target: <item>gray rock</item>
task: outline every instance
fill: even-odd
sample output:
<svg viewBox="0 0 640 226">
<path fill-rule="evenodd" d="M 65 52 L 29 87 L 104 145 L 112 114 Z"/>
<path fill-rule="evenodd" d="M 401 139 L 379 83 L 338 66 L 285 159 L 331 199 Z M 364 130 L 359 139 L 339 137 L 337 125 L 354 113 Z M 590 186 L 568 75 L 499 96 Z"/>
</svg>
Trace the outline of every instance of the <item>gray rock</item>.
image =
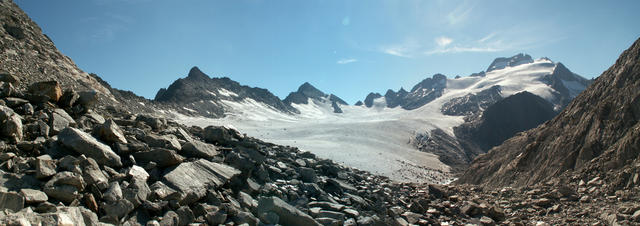
<svg viewBox="0 0 640 226">
<path fill-rule="evenodd" d="M 74 200 L 79 198 L 79 192 L 83 190 L 85 186 L 84 180 L 81 176 L 76 173 L 68 172 L 62 172 L 57 174 L 44 185 L 44 191 L 47 196 L 57 199 L 66 203 L 70 203 Z"/>
<path fill-rule="evenodd" d="M 251 226 L 257 226 L 259 223 L 260 222 L 258 218 L 255 217 L 255 216 L 248 212 L 244 212 L 242 211 L 237 214 L 233 217 L 234 222 L 240 225 L 245 224 L 247 224 Z"/>
<path fill-rule="evenodd" d="M 315 170 L 305 167 L 301 167 L 300 166 L 299 171 L 301 178 L 301 180 L 306 183 L 315 183 L 317 182 L 317 178 Z"/>
<path fill-rule="evenodd" d="M 212 162 L 202 159 L 192 162 L 182 163 L 174 169 L 171 170 L 164 175 L 163 180 L 166 184 L 174 188 L 181 193 L 186 195 L 191 194 L 195 194 L 201 198 L 207 194 L 198 191 L 203 191 L 210 187 L 216 188 L 225 184 L 235 176 L 240 174 L 240 171 L 230 166 Z"/>
<path fill-rule="evenodd" d="M 217 212 L 209 213 L 205 216 L 205 217 L 209 225 L 217 225 L 224 224 L 227 219 L 227 214 L 221 211 L 215 211 Z"/>
<path fill-rule="evenodd" d="M 233 129 L 225 127 L 215 126 L 209 126 L 204 129 L 203 136 L 205 140 L 210 143 L 218 143 L 223 145 L 235 143 L 244 138 L 239 132 Z"/>
<path fill-rule="evenodd" d="M 184 158 L 176 153 L 176 151 L 162 148 L 155 148 L 150 151 L 141 152 L 137 152 L 132 154 L 138 163 L 145 163 L 154 162 L 160 167 L 166 167 L 176 165 L 182 162 Z"/>
<path fill-rule="evenodd" d="M 308 205 L 310 207 L 319 207 L 325 210 L 340 211 L 342 211 L 345 207 L 345 206 L 341 204 L 328 202 L 320 201 L 315 201 L 313 202 L 309 202 Z"/>
<path fill-rule="evenodd" d="M 99 138 L 104 141 L 113 143 L 117 142 L 125 144 L 127 143 L 127 141 L 122 131 L 118 125 L 111 119 L 109 119 L 104 123 L 97 128 L 97 133 Z"/>
<path fill-rule="evenodd" d="M 151 147 L 165 148 L 178 151 L 182 149 L 180 143 L 177 138 L 173 135 L 162 135 L 148 134 L 144 139 L 147 144 Z"/>
<path fill-rule="evenodd" d="M 186 156 L 188 157 L 203 158 L 209 158 L 213 157 L 218 154 L 218 153 L 215 146 L 214 145 L 195 140 L 193 140 L 184 144 L 182 147 L 181 153 Z"/>
<path fill-rule="evenodd" d="M 123 194 L 120 186 L 118 182 L 117 181 L 113 181 L 115 182 L 110 183 L 109 188 L 105 191 L 102 198 L 108 202 L 114 202 L 118 200 L 123 198 Z"/>
<path fill-rule="evenodd" d="M 116 153 L 112 151 L 110 147 L 98 141 L 93 137 L 89 134 L 84 132 L 77 129 L 68 127 L 60 132 L 58 135 L 58 141 L 62 143 L 64 146 L 69 148 L 78 153 L 86 155 L 88 157 L 95 159 L 97 163 L 106 165 L 112 167 L 121 167 L 122 165 L 120 158 Z"/>
<path fill-rule="evenodd" d="M 329 218 L 337 220 L 344 220 L 345 214 L 340 212 L 330 211 L 326 210 L 323 210 L 319 211 L 317 216 L 315 217 L 322 218 Z"/>
<path fill-rule="evenodd" d="M 75 126 L 76 124 L 75 120 L 65 111 L 62 109 L 56 108 L 51 114 L 50 119 L 50 123 L 51 133 L 56 134 L 57 134 L 67 127 L 71 126 Z"/>
<path fill-rule="evenodd" d="M 260 214 L 259 217 L 262 223 L 267 224 L 275 225 L 276 224 L 279 222 L 279 217 L 276 213 L 269 211 L 270 212 L 265 212 Z"/>
<path fill-rule="evenodd" d="M 132 203 L 125 199 L 120 199 L 115 202 L 105 203 L 102 204 L 102 208 L 105 212 L 106 216 L 110 216 L 115 217 L 118 219 L 120 219 L 125 216 L 129 213 L 134 210 L 135 207 Z"/>
<path fill-rule="evenodd" d="M 136 117 L 136 121 L 140 121 L 143 122 L 148 125 L 155 130 L 158 130 L 164 128 L 166 124 L 166 120 L 148 115 L 139 115 Z"/>
<path fill-rule="evenodd" d="M 178 225 L 179 223 L 179 218 L 178 214 L 173 211 L 167 211 L 160 222 L 160 225 Z"/>
<path fill-rule="evenodd" d="M 59 100 L 58 103 L 61 107 L 66 107 L 64 108 L 72 107 L 80 97 L 78 93 L 71 89 L 65 91 Z"/>
<path fill-rule="evenodd" d="M 20 192 L 21 194 L 24 198 L 26 203 L 29 204 L 33 204 L 45 202 L 48 200 L 48 196 L 43 192 L 39 190 L 29 189 L 21 189 Z"/>
<path fill-rule="evenodd" d="M 242 191 L 238 193 L 238 199 L 240 203 L 243 207 L 246 207 L 251 210 L 258 206 L 258 202 L 250 195 Z"/>
<path fill-rule="evenodd" d="M 95 160 L 91 158 L 86 159 L 81 161 L 80 164 L 82 168 L 83 174 L 83 178 L 86 183 L 95 185 L 102 190 L 107 188 L 108 184 L 108 179 L 100 169 L 99 166 Z"/>
<path fill-rule="evenodd" d="M 191 209 L 187 206 L 183 206 L 176 210 L 176 214 L 178 215 L 178 225 L 183 226 L 188 224 L 194 222 L 195 218 L 195 217 Z"/>
<path fill-rule="evenodd" d="M 318 218 L 315 219 L 315 220 L 322 225 L 327 226 L 341 226 L 343 225 L 343 221 L 330 218 L 322 217 Z"/>
<path fill-rule="evenodd" d="M 24 206 L 25 200 L 23 196 L 15 192 L 0 192 L 0 210 L 4 210 L 6 209 L 11 210 L 15 212 L 20 211 Z"/>
<path fill-rule="evenodd" d="M 43 179 L 52 176 L 56 174 L 56 165 L 54 160 L 53 160 L 36 159 L 35 163 L 36 167 L 36 178 L 41 179 Z"/>
<path fill-rule="evenodd" d="M 4 136 L 9 137 L 15 142 L 19 142 L 23 139 L 22 118 L 21 116 L 17 114 L 10 108 L 0 105 L 0 124 L 2 127 L 0 130 L 0 134 Z"/>
<path fill-rule="evenodd" d="M 29 103 L 27 100 L 19 98 L 13 97 L 8 97 L 4 99 L 7 106 L 8 106 L 15 109 L 16 107 L 24 105 Z"/>
<path fill-rule="evenodd" d="M 156 182 L 150 186 L 151 193 L 151 197 L 149 198 L 153 199 L 166 200 L 167 197 L 174 195 L 177 191 L 168 186 L 162 182 L 158 181 Z"/>
<path fill-rule="evenodd" d="M 257 212 L 259 216 L 264 213 L 273 212 L 279 216 L 279 224 L 288 225 L 320 225 L 318 222 L 305 213 L 288 204 L 280 199 L 276 197 L 260 197 Z"/>
<path fill-rule="evenodd" d="M 151 191 L 146 182 L 141 180 L 133 179 L 129 185 L 123 190 L 123 194 L 124 198 L 131 202 L 134 206 L 135 207 L 137 207 L 145 201 L 151 193 Z"/>
<path fill-rule="evenodd" d="M 135 165 L 133 165 L 129 170 L 126 175 L 132 178 L 144 181 L 147 181 L 150 175 L 147 173 L 145 169 L 139 166 Z"/>
</svg>

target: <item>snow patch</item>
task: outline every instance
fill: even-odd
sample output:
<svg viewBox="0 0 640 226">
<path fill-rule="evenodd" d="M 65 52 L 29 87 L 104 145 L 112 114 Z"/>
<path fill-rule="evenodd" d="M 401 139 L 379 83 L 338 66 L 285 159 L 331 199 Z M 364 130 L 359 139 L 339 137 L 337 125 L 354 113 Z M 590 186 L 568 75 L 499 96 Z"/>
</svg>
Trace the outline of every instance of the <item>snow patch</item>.
<svg viewBox="0 0 640 226">
<path fill-rule="evenodd" d="M 225 96 L 230 97 L 232 96 L 237 97 L 239 96 L 235 93 L 231 91 L 227 90 L 223 88 L 219 88 L 217 91 L 219 94 Z"/>
</svg>

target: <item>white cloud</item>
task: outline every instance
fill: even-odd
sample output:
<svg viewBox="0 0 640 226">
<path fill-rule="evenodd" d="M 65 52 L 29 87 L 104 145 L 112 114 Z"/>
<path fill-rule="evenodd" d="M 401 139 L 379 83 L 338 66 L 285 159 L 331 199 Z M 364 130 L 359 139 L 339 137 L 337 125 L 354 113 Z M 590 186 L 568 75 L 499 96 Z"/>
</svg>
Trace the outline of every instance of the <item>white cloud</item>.
<svg viewBox="0 0 640 226">
<path fill-rule="evenodd" d="M 435 39 L 436 44 L 440 47 L 445 47 L 453 42 L 453 39 L 443 36 L 442 36 Z"/>
<path fill-rule="evenodd" d="M 340 64 L 347 64 L 357 62 L 358 60 L 354 58 L 344 58 L 339 60 L 335 63 Z"/>
</svg>

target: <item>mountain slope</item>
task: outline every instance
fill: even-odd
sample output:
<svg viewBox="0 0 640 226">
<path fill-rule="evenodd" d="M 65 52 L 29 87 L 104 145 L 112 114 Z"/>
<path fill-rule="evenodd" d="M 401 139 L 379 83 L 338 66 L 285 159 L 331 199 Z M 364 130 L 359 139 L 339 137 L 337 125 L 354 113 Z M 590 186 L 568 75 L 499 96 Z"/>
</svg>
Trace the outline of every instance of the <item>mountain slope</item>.
<svg viewBox="0 0 640 226">
<path fill-rule="evenodd" d="M 286 113 L 293 113 L 298 111 L 288 105 L 283 103 L 280 99 L 265 89 L 244 86 L 226 77 L 222 78 L 211 78 L 205 74 L 196 67 L 192 67 L 187 77 L 178 79 L 167 88 L 163 88 L 159 90 L 154 99 L 155 101 L 173 106 L 179 112 L 190 114 L 196 114 L 209 117 L 221 117 L 233 107 L 228 104 L 233 103 L 245 102 L 252 104 L 262 104 Z"/>
<path fill-rule="evenodd" d="M 101 102 L 106 103 L 114 103 L 115 99 L 107 87 L 103 86 L 98 79 L 79 69 L 71 59 L 61 53 L 47 36 L 43 34 L 39 26 L 28 17 L 16 4 L 11 1 L 0 1 L 0 59 L 0 73 L 11 75 L 17 79 L 15 88 L 19 90 L 25 90 L 27 87 L 35 82 L 52 81 L 56 81 L 61 85 L 63 90 L 70 89 L 77 91 L 85 91 L 96 92 Z"/>
<path fill-rule="evenodd" d="M 571 171 L 580 170 L 586 167 L 603 172 L 619 169 L 637 160 L 640 152 L 640 131 L 640 52 L 640 38 L 628 50 L 624 51 L 614 65 L 606 71 L 586 90 L 579 95 L 554 119 L 535 129 L 524 132 L 506 141 L 501 145 L 478 157 L 460 179 L 460 183 L 482 184 L 488 186 L 523 186 L 538 183 Z"/>
</svg>

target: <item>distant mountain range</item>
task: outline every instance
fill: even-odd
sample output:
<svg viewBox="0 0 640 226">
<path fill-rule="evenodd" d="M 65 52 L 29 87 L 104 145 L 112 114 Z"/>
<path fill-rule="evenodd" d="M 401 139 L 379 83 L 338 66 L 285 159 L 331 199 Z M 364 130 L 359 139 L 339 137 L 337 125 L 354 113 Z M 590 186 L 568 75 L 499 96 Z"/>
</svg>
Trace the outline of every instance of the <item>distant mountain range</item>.
<svg viewBox="0 0 640 226">
<path fill-rule="evenodd" d="M 435 123 L 434 128 L 422 131 L 417 131 L 415 136 L 407 139 L 417 148 L 424 151 L 438 154 L 444 163 L 455 166 L 464 166 L 476 156 L 499 144 L 516 133 L 533 128 L 550 119 L 592 82 L 572 72 L 561 63 L 545 58 L 534 60 L 530 55 L 520 53 L 511 57 L 496 58 L 489 66 L 487 70 L 464 77 L 449 78 L 441 74 L 436 74 L 421 81 L 408 91 L 401 88 L 397 92 L 390 89 L 383 95 L 376 93 L 369 93 L 365 99 L 351 106 L 334 94 L 326 94 L 309 83 L 305 83 L 282 100 L 265 89 L 244 86 L 228 78 L 211 78 L 195 67 L 191 69 L 187 77 L 177 80 L 167 88 L 160 89 L 153 102 L 161 103 L 179 114 L 219 118 L 233 115 L 240 120 L 249 112 L 261 113 L 273 111 L 290 116 L 281 116 L 277 114 L 262 115 L 263 120 L 291 117 L 326 117 L 332 114 L 352 114 L 352 109 L 363 108 L 375 112 L 384 112 L 393 109 L 400 109 L 419 112 L 425 109 L 437 109 L 424 114 L 438 114 L 463 118 L 462 123 L 454 123 L 454 127 L 447 127 L 453 123 L 448 121 L 441 124 Z"/>
</svg>

